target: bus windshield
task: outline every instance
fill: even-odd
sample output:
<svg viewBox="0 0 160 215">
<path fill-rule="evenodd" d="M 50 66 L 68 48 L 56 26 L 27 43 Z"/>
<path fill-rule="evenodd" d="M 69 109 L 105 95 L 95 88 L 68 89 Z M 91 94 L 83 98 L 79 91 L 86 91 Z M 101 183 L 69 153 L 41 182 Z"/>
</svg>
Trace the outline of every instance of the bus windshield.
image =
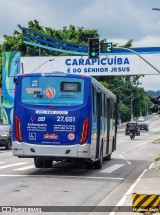
<svg viewBox="0 0 160 215">
<path fill-rule="evenodd" d="M 83 79 L 75 78 L 69 78 L 67 81 L 67 78 L 61 77 L 46 77 L 41 76 L 39 77 L 23 77 L 22 82 L 21 102 L 25 104 L 34 105 L 42 105 L 46 106 L 50 105 L 59 106 L 70 106 L 79 105 L 83 104 L 84 100 L 84 81 Z"/>
</svg>

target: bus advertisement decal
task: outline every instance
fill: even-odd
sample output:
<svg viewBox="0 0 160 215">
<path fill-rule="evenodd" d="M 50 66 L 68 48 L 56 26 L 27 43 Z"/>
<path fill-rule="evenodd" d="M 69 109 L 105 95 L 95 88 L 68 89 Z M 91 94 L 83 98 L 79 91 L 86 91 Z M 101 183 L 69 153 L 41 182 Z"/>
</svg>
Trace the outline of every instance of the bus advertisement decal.
<svg viewBox="0 0 160 215">
<path fill-rule="evenodd" d="M 26 93 L 29 94 L 35 94 L 33 95 L 37 94 L 41 94 L 40 93 L 42 90 L 42 88 L 26 88 Z"/>
<path fill-rule="evenodd" d="M 27 126 L 27 131 L 47 131 L 47 124 L 40 124 L 32 123 L 28 123 Z"/>
<path fill-rule="evenodd" d="M 58 124 L 54 124 L 54 130 L 55 132 L 59 131 L 64 132 L 71 132 L 71 133 L 75 132 L 75 130 L 76 126 L 74 125 L 70 125 Z"/>
<path fill-rule="evenodd" d="M 45 139 L 58 139 L 58 135 L 56 134 L 44 134 L 43 137 Z"/>
<path fill-rule="evenodd" d="M 29 136 L 29 140 L 36 140 L 36 133 L 31 133 L 30 131 Z"/>
<path fill-rule="evenodd" d="M 50 111 L 46 110 L 36 110 L 36 114 L 61 114 L 68 115 L 68 111 L 54 111 L 48 110 Z"/>
<path fill-rule="evenodd" d="M 69 133 L 68 136 L 69 141 L 70 140 L 74 140 L 75 138 L 75 134 L 73 133 Z"/>
<path fill-rule="evenodd" d="M 31 77 L 30 80 L 31 81 L 30 84 L 31 87 L 39 87 L 39 77 Z"/>
<path fill-rule="evenodd" d="M 50 87 L 49 87 L 45 89 L 44 92 L 45 96 L 47 99 L 51 99 L 55 96 L 56 92 L 54 88 Z"/>
</svg>

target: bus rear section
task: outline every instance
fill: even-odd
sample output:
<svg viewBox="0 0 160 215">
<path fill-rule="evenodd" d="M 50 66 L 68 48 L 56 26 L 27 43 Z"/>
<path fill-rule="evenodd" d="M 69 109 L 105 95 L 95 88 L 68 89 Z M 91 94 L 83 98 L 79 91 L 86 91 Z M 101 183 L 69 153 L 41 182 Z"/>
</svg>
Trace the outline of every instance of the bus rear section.
<svg viewBox="0 0 160 215">
<path fill-rule="evenodd" d="M 63 160 L 68 158 L 79 159 L 85 159 L 90 158 L 92 112 L 91 101 L 91 77 L 82 77 L 74 75 L 56 75 L 51 73 L 49 74 L 33 74 L 21 75 L 16 78 L 16 83 L 13 124 L 13 155 L 20 157 L 34 158 L 36 168 L 37 167 L 50 167 L 53 160 Z"/>
</svg>

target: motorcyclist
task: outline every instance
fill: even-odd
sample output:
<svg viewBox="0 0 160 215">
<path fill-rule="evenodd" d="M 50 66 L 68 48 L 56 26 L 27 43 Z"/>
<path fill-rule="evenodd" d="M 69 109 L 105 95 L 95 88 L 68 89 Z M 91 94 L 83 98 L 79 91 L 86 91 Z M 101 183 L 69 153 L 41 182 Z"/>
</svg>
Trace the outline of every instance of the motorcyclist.
<svg viewBox="0 0 160 215">
<path fill-rule="evenodd" d="M 136 127 L 134 126 L 130 126 L 129 129 L 129 133 L 130 137 L 134 138 L 135 136 L 136 131 Z"/>
</svg>

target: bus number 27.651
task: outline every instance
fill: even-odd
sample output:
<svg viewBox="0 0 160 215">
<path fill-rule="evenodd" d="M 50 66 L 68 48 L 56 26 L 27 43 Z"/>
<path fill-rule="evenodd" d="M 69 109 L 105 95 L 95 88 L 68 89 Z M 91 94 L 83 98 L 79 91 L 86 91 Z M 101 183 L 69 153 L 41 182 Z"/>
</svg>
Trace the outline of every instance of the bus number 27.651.
<svg viewBox="0 0 160 215">
<path fill-rule="evenodd" d="M 67 117 L 63 116 L 57 116 L 57 122 L 75 122 L 75 117 L 71 117 L 65 116 Z"/>
</svg>

